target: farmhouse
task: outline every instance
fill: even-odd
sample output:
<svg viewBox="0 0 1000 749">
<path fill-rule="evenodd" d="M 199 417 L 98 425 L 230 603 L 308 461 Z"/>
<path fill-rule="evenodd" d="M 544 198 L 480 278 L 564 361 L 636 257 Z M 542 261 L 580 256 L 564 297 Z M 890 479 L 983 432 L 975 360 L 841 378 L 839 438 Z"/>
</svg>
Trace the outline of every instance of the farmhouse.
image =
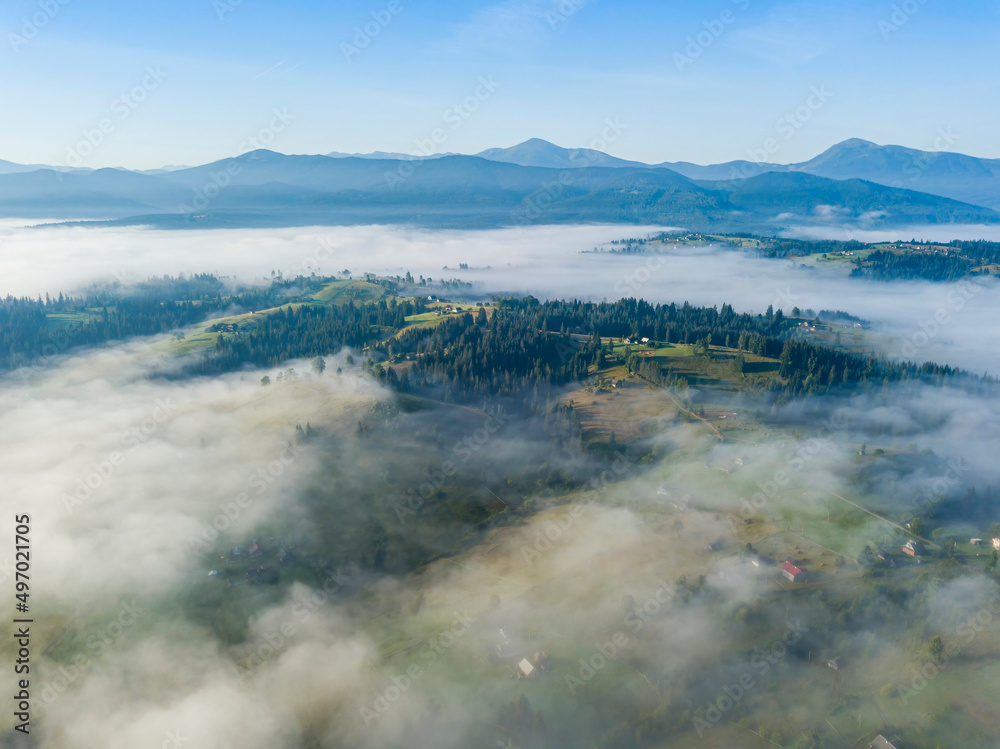
<svg viewBox="0 0 1000 749">
<path fill-rule="evenodd" d="M 921 557 L 926 555 L 926 550 L 921 541 L 910 540 L 902 547 L 902 551 L 907 554 L 914 557 Z"/>
<path fill-rule="evenodd" d="M 781 567 L 783 575 L 790 581 L 794 583 L 804 581 L 807 575 L 805 571 L 790 562 L 785 562 Z"/>
<path fill-rule="evenodd" d="M 887 740 L 884 736 L 879 735 L 868 745 L 868 749 L 897 749 L 896 745 Z"/>
<path fill-rule="evenodd" d="M 992 541 L 993 548 L 997 550 L 1000 550 L 1000 538 L 993 538 Z"/>
</svg>

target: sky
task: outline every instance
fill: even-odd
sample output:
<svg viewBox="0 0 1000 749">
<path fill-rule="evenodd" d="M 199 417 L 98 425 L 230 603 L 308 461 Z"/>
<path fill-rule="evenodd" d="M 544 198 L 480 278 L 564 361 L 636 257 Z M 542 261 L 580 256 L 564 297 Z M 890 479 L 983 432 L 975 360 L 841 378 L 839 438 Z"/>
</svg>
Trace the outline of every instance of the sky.
<svg viewBox="0 0 1000 749">
<path fill-rule="evenodd" d="M 756 156 L 770 142 L 766 160 L 783 163 L 806 160 L 845 138 L 999 158 L 1000 58 L 994 53 L 1000 13 L 998 4 L 975 1 L 721 0 L 705 3 L 627 0 L 504 0 L 500 2 L 381 0 L 341 3 L 250 0 L 179 0 L 136 3 L 104 0 L 12 0 L 0 6 L 0 159 L 22 163 L 141 168 L 201 164 L 263 146 L 285 153 L 369 152 L 472 153 L 539 137 L 567 147 L 594 147 L 628 160 L 712 163 Z"/>
</svg>

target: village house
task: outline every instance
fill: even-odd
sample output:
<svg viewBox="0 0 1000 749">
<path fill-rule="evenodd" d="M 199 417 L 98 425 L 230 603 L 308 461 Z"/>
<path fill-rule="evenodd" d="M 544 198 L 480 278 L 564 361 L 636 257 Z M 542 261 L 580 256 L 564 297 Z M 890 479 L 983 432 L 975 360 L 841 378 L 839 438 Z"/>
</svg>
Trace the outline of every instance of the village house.
<svg viewBox="0 0 1000 749">
<path fill-rule="evenodd" d="M 896 745 L 892 743 L 880 734 L 868 745 L 868 749 L 897 749 Z"/>
<path fill-rule="evenodd" d="M 791 562 L 787 561 L 780 567 L 785 578 L 794 583 L 805 581 L 807 575 L 806 571 L 800 568 Z"/>
<path fill-rule="evenodd" d="M 921 557 L 926 555 L 926 549 L 921 541 L 911 540 L 906 543 L 902 548 L 903 552 L 913 557 Z"/>
</svg>

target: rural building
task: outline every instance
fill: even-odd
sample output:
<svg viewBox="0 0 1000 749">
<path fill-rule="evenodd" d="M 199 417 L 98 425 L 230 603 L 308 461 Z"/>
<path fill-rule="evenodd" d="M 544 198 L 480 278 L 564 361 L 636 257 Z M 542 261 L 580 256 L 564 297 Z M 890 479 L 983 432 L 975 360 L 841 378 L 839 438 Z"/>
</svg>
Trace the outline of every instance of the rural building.
<svg viewBox="0 0 1000 749">
<path fill-rule="evenodd" d="M 808 573 L 790 562 L 785 562 L 782 566 L 782 573 L 788 580 L 794 583 L 804 581 Z"/>
<path fill-rule="evenodd" d="M 983 541 L 983 539 L 979 538 L 972 538 L 974 539 L 970 539 L 970 545 L 978 547 L 982 545 Z"/>
<path fill-rule="evenodd" d="M 518 678 L 525 678 L 530 677 L 532 673 L 535 669 L 533 665 L 529 662 L 527 658 L 523 658 L 518 664 Z"/>
<path fill-rule="evenodd" d="M 897 749 L 896 745 L 892 743 L 883 736 L 879 735 L 868 745 L 868 749 Z"/>
<path fill-rule="evenodd" d="M 926 556 L 926 550 L 921 541 L 910 540 L 902 548 L 903 552 L 914 557 Z"/>
<path fill-rule="evenodd" d="M 1000 550 L 1000 538 L 993 538 L 992 541 L 993 548 L 997 550 Z"/>
</svg>

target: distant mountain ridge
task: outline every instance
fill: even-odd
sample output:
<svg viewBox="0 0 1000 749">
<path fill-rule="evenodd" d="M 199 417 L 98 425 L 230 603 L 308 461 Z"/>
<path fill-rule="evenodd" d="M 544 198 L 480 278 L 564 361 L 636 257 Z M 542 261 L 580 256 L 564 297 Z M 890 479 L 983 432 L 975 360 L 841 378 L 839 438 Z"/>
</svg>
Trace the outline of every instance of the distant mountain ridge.
<svg viewBox="0 0 1000 749">
<path fill-rule="evenodd" d="M 563 149 L 543 141 L 530 141 L 522 150 L 493 157 L 538 159 L 547 166 L 524 165 L 479 156 L 445 155 L 428 159 L 281 154 L 261 149 L 198 167 L 140 172 L 106 168 L 85 172 L 63 173 L 45 169 L 0 174 L 0 216 L 11 218 L 52 218 L 101 220 L 179 228 L 198 226 L 295 226 L 321 224 L 393 223 L 432 227 L 476 228 L 551 223 L 617 223 L 682 226 L 698 230 L 766 230 L 789 224 L 853 223 L 865 228 L 940 223 L 1000 223 L 1000 212 L 939 196 L 858 179 L 832 179 L 799 171 L 767 171 L 738 180 L 697 180 L 664 166 L 634 166 L 595 151 Z M 828 158 L 827 168 L 834 168 L 840 160 Z"/>
<path fill-rule="evenodd" d="M 928 193 L 1000 211 L 1000 159 L 985 159 L 943 150 L 956 142 L 957 136 L 941 130 L 934 146 L 942 150 L 926 151 L 891 145 L 880 145 L 855 137 L 835 145 L 808 161 L 791 164 L 738 160 L 718 164 L 700 165 L 684 161 L 650 164 L 618 158 L 597 150 L 585 148 L 564 148 L 542 139 L 533 138 L 508 148 L 491 148 L 474 155 L 482 159 L 521 166 L 560 169 L 598 167 L 644 169 L 668 169 L 693 180 L 732 181 L 750 178 L 769 172 L 801 172 L 837 180 L 861 179 L 887 186 Z M 365 154 L 333 152 L 324 155 L 332 159 L 361 159 L 381 161 L 423 161 L 459 155 L 451 153 L 419 155 L 377 151 Z M 0 160 L 0 175 L 51 169 L 64 172 L 83 173 L 95 171 L 84 167 L 73 169 L 58 166 L 26 165 Z M 135 171 L 144 174 L 160 174 L 187 169 L 187 167 L 166 166 L 161 168 Z"/>
<path fill-rule="evenodd" d="M 544 141 L 533 139 L 506 149 L 490 149 L 477 155 L 484 158 L 527 166 L 545 166 L 555 168 L 575 168 L 585 166 L 667 168 L 691 179 L 717 181 L 746 179 L 769 172 L 801 172 L 833 179 L 862 179 L 888 186 L 925 192 L 994 209 L 1000 209 L 1000 159 L 984 159 L 941 150 L 926 151 L 890 145 L 885 146 L 855 138 L 838 143 L 812 159 L 802 163 L 786 164 L 740 160 L 704 166 L 682 161 L 645 164 L 620 159 L 587 149 L 566 149 Z M 939 134 L 938 141 L 942 148 L 954 143 L 956 137 L 944 132 Z"/>
</svg>

